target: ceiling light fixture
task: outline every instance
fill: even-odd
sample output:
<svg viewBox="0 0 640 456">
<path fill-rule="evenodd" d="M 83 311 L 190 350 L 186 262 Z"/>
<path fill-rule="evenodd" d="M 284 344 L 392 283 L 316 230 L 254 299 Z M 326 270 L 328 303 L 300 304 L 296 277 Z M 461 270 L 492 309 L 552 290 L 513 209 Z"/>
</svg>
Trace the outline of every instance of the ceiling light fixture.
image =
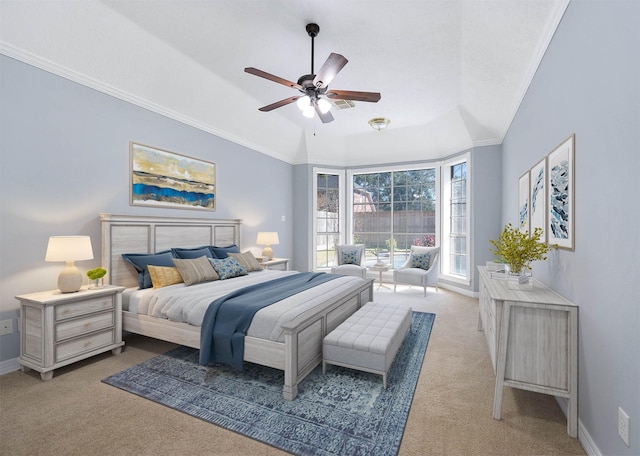
<svg viewBox="0 0 640 456">
<path fill-rule="evenodd" d="M 391 122 L 390 119 L 382 117 L 375 117 L 377 118 L 373 118 L 368 121 L 369 125 L 374 129 L 378 131 L 380 131 L 386 128 L 389 124 Z"/>
<path fill-rule="evenodd" d="M 310 96 L 306 95 L 297 99 L 296 103 L 298 107 L 303 113 L 304 117 L 313 118 L 315 114 L 314 101 Z M 319 110 L 322 114 L 326 114 L 330 111 L 332 106 L 330 102 L 324 98 L 314 97 L 317 104 Z"/>
</svg>

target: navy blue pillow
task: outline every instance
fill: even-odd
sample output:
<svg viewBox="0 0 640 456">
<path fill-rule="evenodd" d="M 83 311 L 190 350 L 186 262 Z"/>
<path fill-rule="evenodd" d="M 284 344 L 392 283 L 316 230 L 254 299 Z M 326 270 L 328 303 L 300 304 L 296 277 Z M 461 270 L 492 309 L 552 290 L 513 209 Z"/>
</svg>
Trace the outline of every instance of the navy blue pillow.
<svg viewBox="0 0 640 456">
<path fill-rule="evenodd" d="M 205 256 L 208 258 L 214 258 L 213 254 L 211 250 L 210 246 L 200 246 L 202 247 L 190 248 L 172 248 L 171 251 L 175 258 L 184 259 L 193 259 Z"/>
<path fill-rule="evenodd" d="M 123 259 L 132 265 L 138 271 L 139 281 L 139 288 L 143 289 L 152 287 L 152 282 L 148 270 L 149 265 L 157 266 L 174 267 L 173 258 L 174 258 L 170 250 L 159 252 L 155 254 L 122 254 Z"/>
<path fill-rule="evenodd" d="M 214 258 L 223 259 L 228 257 L 228 253 L 241 253 L 239 247 L 234 244 L 226 247 L 222 247 L 212 246 L 211 249 L 214 255 Z"/>
</svg>

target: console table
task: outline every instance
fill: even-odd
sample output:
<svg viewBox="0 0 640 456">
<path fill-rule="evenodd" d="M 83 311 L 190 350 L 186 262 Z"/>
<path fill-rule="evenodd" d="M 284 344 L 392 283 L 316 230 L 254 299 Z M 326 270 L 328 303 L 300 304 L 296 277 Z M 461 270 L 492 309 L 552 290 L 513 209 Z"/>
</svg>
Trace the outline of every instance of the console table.
<svg viewBox="0 0 640 456">
<path fill-rule="evenodd" d="M 577 438 L 578 418 L 577 372 L 578 362 L 578 306 L 536 280 L 530 290 L 511 289 L 506 280 L 492 278 L 484 266 L 479 266 L 480 287 L 478 330 L 484 330 L 496 376 L 493 417 L 499 421 L 501 413 L 503 387 L 507 386 L 567 398 L 567 432 L 572 437 Z"/>
</svg>

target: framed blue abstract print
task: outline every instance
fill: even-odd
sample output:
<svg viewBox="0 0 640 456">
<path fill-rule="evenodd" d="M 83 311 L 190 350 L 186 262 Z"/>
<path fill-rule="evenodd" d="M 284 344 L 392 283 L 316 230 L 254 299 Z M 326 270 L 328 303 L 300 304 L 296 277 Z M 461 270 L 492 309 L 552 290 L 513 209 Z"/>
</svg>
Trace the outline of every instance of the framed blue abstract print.
<svg viewBox="0 0 640 456">
<path fill-rule="evenodd" d="M 528 171 L 519 178 L 518 189 L 518 223 L 520 231 L 527 233 L 529 233 L 529 198 L 530 186 L 529 171 Z"/>
<path fill-rule="evenodd" d="M 574 164 L 574 153 L 575 135 L 573 134 L 547 155 L 548 168 L 547 173 L 547 199 L 548 203 L 547 226 L 548 243 L 564 249 L 574 250 L 574 203 L 575 199 L 574 190 L 575 171 Z"/>
<path fill-rule="evenodd" d="M 530 198 L 529 200 L 530 208 L 529 212 L 530 216 L 530 234 L 533 234 L 536 228 L 540 228 L 544 234 L 540 237 L 542 242 L 547 242 L 546 227 L 547 204 L 546 195 L 546 156 L 530 169 Z"/>
<path fill-rule="evenodd" d="M 131 170 L 130 177 L 130 205 L 136 205 L 182 209 L 197 209 L 214 211 L 216 206 L 216 168 L 215 164 L 183 155 L 131 142 L 130 147 Z"/>
</svg>

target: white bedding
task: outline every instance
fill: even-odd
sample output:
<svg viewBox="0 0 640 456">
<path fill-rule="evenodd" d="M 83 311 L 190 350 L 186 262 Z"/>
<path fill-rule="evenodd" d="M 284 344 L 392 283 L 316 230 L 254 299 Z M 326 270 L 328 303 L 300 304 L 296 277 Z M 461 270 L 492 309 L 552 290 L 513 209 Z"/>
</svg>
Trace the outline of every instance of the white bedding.
<svg viewBox="0 0 640 456">
<path fill-rule="evenodd" d="M 216 299 L 225 295 L 234 290 L 287 275 L 296 274 L 296 271 L 285 271 L 265 270 L 251 273 L 245 276 L 187 286 L 178 284 L 156 289 L 126 290 L 124 297 L 124 308 L 130 312 L 187 323 L 196 326 L 201 326 L 203 317 L 209 304 Z M 341 276 L 259 310 L 255 315 L 247 334 L 249 336 L 280 342 L 284 341 L 283 323 L 296 322 L 305 318 L 308 312 L 316 310 L 318 305 L 326 305 L 336 297 L 342 296 L 365 282 L 361 278 L 350 276 Z"/>
</svg>

